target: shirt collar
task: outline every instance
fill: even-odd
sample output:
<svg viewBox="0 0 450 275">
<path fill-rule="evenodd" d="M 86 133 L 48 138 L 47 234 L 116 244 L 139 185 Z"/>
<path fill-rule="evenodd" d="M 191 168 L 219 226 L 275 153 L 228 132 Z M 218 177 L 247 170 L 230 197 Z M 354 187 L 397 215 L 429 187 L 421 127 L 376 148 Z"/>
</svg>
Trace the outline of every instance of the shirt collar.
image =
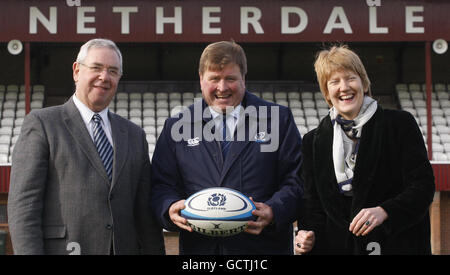
<svg viewBox="0 0 450 275">
<path fill-rule="evenodd" d="M 239 105 L 235 107 L 233 111 L 230 113 L 226 115 L 231 116 L 232 116 L 237 119 L 239 118 L 239 116 L 242 106 L 240 103 Z M 215 119 L 219 116 L 221 116 L 224 114 L 216 112 L 210 105 L 209 108 L 211 114 L 213 118 L 214 119 Z"/>
<path fill-rule="evenodd" d="M 89 124 L 92 118 L 96 113 L 94 112 L 89 108 L 81 101 L 77 98 L 76 94 L 74 94 L 73 97 L 74 104 L 75 104 L 81 115 L 83 120 L 86 124 Z M 104 123 L 105 123 L 109 120 L 108 117 L 108 107 L 106 107 L 106 108 L 99 112 L 98 113 L 101 117 Z"/>
</svg>

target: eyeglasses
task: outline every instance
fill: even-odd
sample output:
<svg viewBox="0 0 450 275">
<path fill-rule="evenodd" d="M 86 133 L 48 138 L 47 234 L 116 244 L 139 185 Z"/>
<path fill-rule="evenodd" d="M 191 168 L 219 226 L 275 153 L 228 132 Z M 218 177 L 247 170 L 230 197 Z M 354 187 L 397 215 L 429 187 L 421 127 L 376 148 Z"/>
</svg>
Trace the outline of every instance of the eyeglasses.
<svg viewBox="0 0 450 275">
<path fill-rule="evenodd" d="M 80 64 L 86 67 L 93 73 L 99 74 L 105 70 L 110 76 L 115 78 L 121 76 L 121 73 L 118 68 L 101 65 L 97 64 L 90 66 L 80 62 L 77 62 Z"/>
</svg>

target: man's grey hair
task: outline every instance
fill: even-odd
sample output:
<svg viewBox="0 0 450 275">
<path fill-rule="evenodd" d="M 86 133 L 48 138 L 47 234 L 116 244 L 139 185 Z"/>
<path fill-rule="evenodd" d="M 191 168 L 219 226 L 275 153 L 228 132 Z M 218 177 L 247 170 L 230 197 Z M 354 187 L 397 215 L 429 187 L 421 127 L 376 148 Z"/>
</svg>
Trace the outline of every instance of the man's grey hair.
<svg viewBox="0 0 450 275">
<path fill-rule="evenodd" d="M 113 41 L 106 39 L 100 38 L 96 38 L 98 39 L 92 39 L 87 42 L 81 46 L 80 50 L 77 56 L 76 62 L 78 63 L 82 63 L 86 57 L 88 53 L 88 51 L 92 48 L 100 48 L 104 47 L 109 48 L 115 51 L 117 54 L 119 58 L 120 65 L 119 69 L 121 74 L 123 73 L 122 64 L 122 55 L 119 49 Z"/>
</svg>

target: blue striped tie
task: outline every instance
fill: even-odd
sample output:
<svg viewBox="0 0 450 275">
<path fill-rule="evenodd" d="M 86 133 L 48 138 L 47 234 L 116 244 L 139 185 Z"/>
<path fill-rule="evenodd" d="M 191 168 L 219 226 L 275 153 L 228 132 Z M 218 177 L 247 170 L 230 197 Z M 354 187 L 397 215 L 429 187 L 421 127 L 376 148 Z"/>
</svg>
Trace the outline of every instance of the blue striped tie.
<svg viewBox="0 0 450 275">
<path fill-rule="evenodd" d="M 223 139 L 221 142 L 221 144 L 223 159 L 225 160 L 227 154 L 229 150 L 231 143 L 230 141 L 227 141 L 227 137 L 230 138 L 231 136 L 229 129 L 228 129 L 226 121 L 227 117 L 226 115 L 223 115 L 222 127 L 222 131 Z"/>
<path fill-rule="evenodd" d="M 105 133 L 101 124 L 102 119 L 99 114 L 95 114 L 92 119 L 93 121 L 93 129 L 94 143 L 97 148 L 99 154 L 104 166 L 108 176 L 109 181 L 111 182 L 112 178 L 113 156 L 114 152 L 112 147 Z"/>
</svg>

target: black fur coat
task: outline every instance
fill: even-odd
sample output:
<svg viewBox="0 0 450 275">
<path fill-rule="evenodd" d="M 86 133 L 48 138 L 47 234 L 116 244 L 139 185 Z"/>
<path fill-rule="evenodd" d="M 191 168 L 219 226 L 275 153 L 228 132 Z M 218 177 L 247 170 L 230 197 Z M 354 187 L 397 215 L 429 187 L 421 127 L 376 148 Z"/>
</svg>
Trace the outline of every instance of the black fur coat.
<svg viewBox="0 0 450 275">
<path fill-rule="evenodd" d="M 383 254 L 431 254 L 429 207 L 432 201 L 435 189 L 433 173 L 421 133 L 414 118 L 408 112 L 395 110 L 383 110 L 380 105 L 375 114 L 363 127 L 353 180 L 353 197 L 348 198 L 339 193 L 337 181 L 334 172 L 332 155 L 333 129 L 329 115 L 322 120 L 319 126 L 304 136 L 302 145 L 303 165 L 301 172 L 305 187 L 304 205 L 299 222 L 299 229 L 315 230 L 316 242 L 311 254 L 369 254 L 373 252 Z M 355 237 L 348 229 L 352 220 L 361 209 L 380 206 L 387 212 L 388 218 L 366 236 Z"/>
</svg>

